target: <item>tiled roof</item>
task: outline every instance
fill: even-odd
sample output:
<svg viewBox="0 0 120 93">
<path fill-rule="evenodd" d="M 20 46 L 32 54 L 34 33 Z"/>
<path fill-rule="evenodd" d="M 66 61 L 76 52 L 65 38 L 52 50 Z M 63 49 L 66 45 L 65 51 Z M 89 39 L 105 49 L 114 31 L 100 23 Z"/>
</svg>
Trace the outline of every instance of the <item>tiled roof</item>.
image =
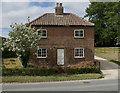
<svg viewBox="0 0 120 93">
<path fill-rule="evenodd" d="M 34 25 L 77 25 L 75 26 L 79 25 L 92 26 L 94 26 L 94 23 L 89 22 L 76 15 L 72 13 L 64 13 L 64 15 L 55 15 L 55 13 L 46 13 L 37 18 L 31 21 L 29 24 Z"/>
</svg>

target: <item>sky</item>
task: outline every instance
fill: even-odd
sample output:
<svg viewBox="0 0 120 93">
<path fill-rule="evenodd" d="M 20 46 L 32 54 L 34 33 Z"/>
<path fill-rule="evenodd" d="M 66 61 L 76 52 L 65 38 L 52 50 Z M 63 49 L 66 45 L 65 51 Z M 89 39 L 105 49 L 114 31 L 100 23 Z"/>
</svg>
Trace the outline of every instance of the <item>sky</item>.
<svg viewBox="0 0 120 93">
<path fill-rule="evenodd" d="M 57 2 L 60 3 L 62 3 L 64 8 L 64 12 L 67 13 L 73 13 L 81 17 L 84 17 L 85 13 L 86 15 L 85 9 L 90 6 L 88 5 L 90 4 L 89 0 L 83 0 L 85 1 L 81 0 L 1 0 L 0 5 L 0 36 L 7 37 L 8 37 L 8 34 L 10 30 L 11 32 L 10 24 L 15 23 L 15 22 L 18 23 L 26 23 L 27 21 L 27 17 L 30 16 L 30 20 L 32 20 L 36 18 L 45 13 L 54 13 L 55 11 L 55 7 Z M 87 17 L 86 20 L 88 19 Z"/>
</svg>

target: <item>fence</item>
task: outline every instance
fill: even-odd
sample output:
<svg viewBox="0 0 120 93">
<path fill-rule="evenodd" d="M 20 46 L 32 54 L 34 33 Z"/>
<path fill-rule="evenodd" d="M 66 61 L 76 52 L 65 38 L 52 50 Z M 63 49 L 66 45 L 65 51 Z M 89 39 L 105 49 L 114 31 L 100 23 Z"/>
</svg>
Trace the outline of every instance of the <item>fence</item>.
<svg viewBox="0 0 120 93">
<path fill-rule="evenodd" d="M 98 53 L 120 53 L 120 47 L 95 47 L 95 52 Z"/>
</svg>

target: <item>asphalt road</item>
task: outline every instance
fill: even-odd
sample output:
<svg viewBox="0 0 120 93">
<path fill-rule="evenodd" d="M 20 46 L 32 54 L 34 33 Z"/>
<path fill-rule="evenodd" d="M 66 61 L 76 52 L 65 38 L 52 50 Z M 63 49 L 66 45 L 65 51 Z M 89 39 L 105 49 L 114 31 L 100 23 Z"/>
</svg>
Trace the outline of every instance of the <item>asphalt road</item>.
<svg viewBox="0 0 120 93">
<path fill-rule="evenodd" d="M 36 83 L 20 84 L 3 84 L 2 87 L 2 91 L 118 91 L 118 80 L 116 79 L 100 79 L 98 80 L 84 80 L 68 81 L 54 82 L 50 82 Z"/>
</svg>

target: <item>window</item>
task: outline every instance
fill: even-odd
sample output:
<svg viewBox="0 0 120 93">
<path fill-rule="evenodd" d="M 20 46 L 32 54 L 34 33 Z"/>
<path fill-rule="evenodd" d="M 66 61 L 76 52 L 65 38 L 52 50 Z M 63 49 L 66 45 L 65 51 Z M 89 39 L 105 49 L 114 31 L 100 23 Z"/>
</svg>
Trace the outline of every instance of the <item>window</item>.
<svg viewBox="0 0 120 93">
<path fill-rule="evenodd" d="M 46 58 L 47 56 L 47 49 L 45 48 L 38 48 L 37 53 L 37 58 Z"/>
<path fill-rule="evenodd" d="M 38 30 L 38 35 L 41 35 L 41 38 L 47 38 L 47 30 L 45 29 L 42 29 Z"/>
<path fill-rule="evenodd" d="M 84 30 L 82 29 L 78 30 L 74 30 L 74 37 L 77 38 L 83 38 L 84 36 Z"/>
<path fill-rule="evenodd" d="M 75 48 L 74 51 L 74 57 L 77 58 L 83 58 L 84 56 L 84 48 Z"/>
</svg>

